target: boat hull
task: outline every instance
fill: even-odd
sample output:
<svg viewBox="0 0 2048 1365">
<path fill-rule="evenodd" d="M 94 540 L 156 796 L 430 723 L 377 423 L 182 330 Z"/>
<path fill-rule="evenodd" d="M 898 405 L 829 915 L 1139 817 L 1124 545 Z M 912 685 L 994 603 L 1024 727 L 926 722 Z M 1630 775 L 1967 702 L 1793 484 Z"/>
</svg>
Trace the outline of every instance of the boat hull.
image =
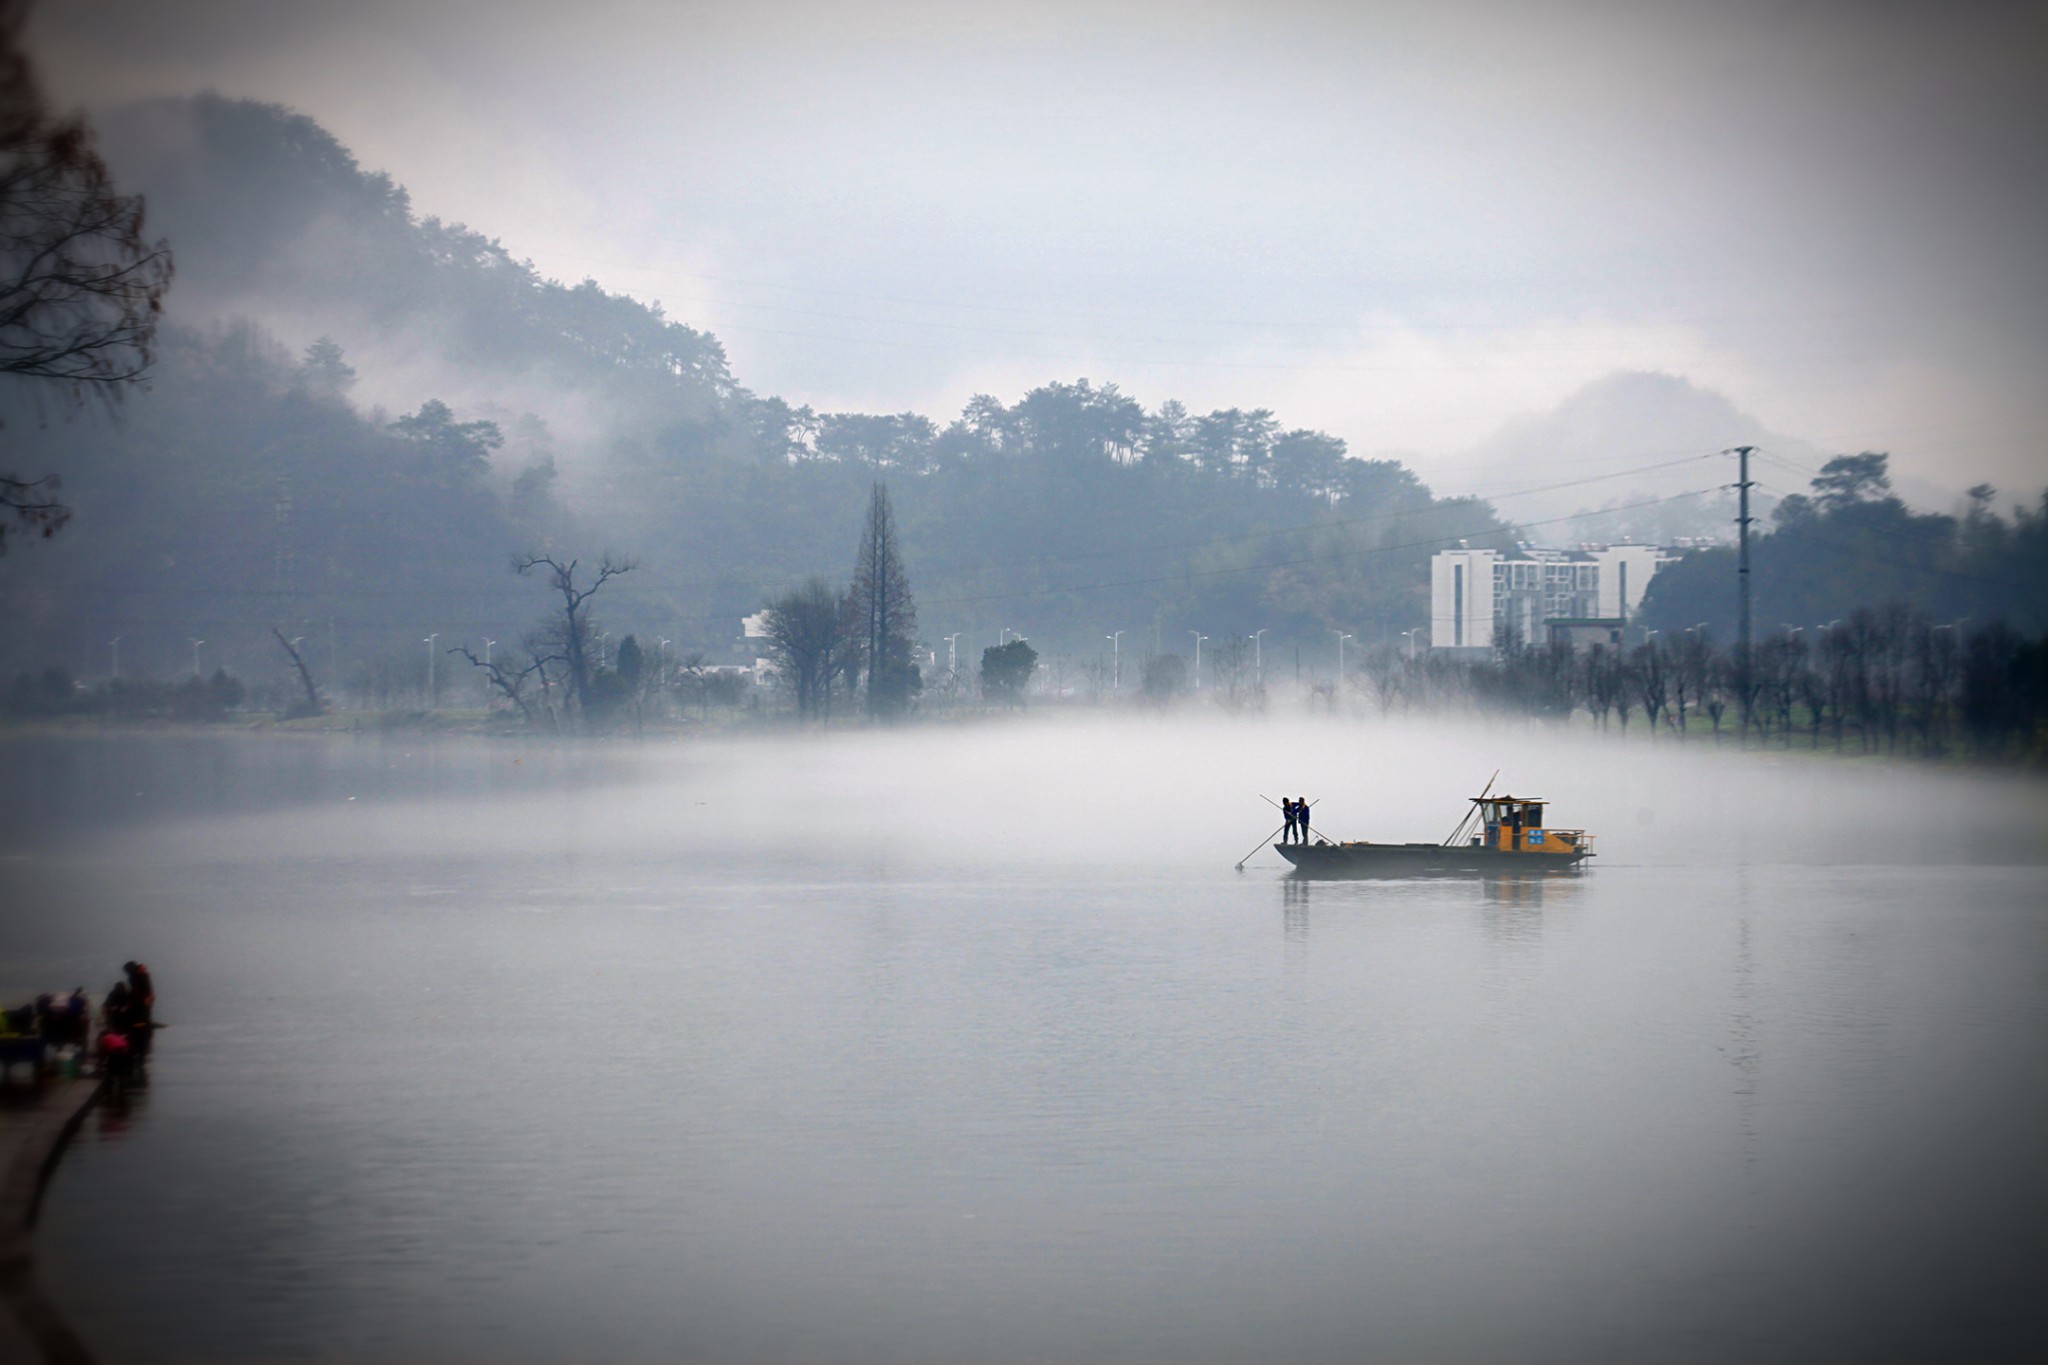
<svg viewBox="0 0 2048 1365">
<path fill-rule="evenodd" d="M 1577 868 L 1591 854 L 1584 852 L 1503 852 L 1481 847 L 1432 844 L 1320 843 L 1307 845 L 1277 844 L 1273 847 L 1294 866 L 1297 875 L 1328 878 L 1457 874 L 1514 874 L 1552 872 Z"/>
</svg>

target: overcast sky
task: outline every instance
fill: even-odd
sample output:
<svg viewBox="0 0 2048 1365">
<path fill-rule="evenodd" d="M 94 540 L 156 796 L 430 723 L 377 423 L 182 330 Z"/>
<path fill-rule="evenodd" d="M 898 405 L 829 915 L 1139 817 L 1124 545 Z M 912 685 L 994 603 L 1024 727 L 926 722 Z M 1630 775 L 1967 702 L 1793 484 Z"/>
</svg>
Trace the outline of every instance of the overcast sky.
<svg viewBox="0 0 2048 1365">
<path fill-rule="evenodd" d="M 1664 369 L 1720 390 L 1768 425 L 1827 450 L 1890 449 L 1909 475 L 2022 489 L 2048 483 L 2048 59 L 2048 9 L 2038 5 L 738 4 L 45 0 L 31 35 L 58 95 L 89 106 L 204 89 L 292 104 L 409 188 L 419 211 L 468 222 L 557 278 L 593 277 L 720 335 L 744 384 L 818 407 L 951 413 L 975 390 L 1008 398 L 1050 378 L 1112 379 L 1146 403 L 1259 406 L 1346 437 L 1356 453 L 1414 452 L 1428 475 L 1515 413 L 1542 409 L 1615 368 Z"/>
</svg>

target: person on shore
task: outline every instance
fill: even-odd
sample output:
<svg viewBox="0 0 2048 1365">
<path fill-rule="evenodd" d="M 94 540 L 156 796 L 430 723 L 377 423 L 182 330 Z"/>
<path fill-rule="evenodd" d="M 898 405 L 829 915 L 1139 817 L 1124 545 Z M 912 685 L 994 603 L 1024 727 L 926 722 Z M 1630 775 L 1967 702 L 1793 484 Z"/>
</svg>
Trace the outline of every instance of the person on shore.
<svg viewBox="0 0 2048 1365">
<path fill-rule="evenodd" d="M 103 1074 L 118 1084 L 125 1084 L 134 1072 L 134 1053 L 132 1043 L 132 1013 L 129 987 L 126 981 L 117 981 L 108 992 L 102 1004 L 100 1032 L 96 1041 L 99 1064 Z"/>
<path fill-rule="evenodd" d="M 100 1073 L 119 1089 L 123 1089 L 133 1078 L 136 1064 L 129 1034 L 108 1029 L 102 1032 L 98 1040 L 98 1061 Z"/>
<path fill-rule="evenodd" d="M 140 1067 L 148 1062 L 154 1031 L 153 1009 L 155 998 L 152 978 L 146 964 L 130 960 L 124 966 L 129 994 L 129 1036 L 136 1064 Z"/>
<path fill-rule="evenodd" d="M 1295 816 L 1300 844 L 1307 845 L 1309 841 L 1310 805 L 1308 798 L 1301 798 L 1295 802 Z"/>
<path fill-rule="evenodd" d="M 1297 813 L 1293 799 L 1284 797 L 1281 806 L 1285 821 L 1281 844 L 1285 845 L 1293 843 L 1297 827 Z"/>
<path fill-rule="evenodd" d="M 124 1034 L 130 1031 L 132 1015 L 130 987 L 124 979 L 115 983 L 103 999 L 101 1010 L 101 1032 L 116 1032 Z"/>
</svg>

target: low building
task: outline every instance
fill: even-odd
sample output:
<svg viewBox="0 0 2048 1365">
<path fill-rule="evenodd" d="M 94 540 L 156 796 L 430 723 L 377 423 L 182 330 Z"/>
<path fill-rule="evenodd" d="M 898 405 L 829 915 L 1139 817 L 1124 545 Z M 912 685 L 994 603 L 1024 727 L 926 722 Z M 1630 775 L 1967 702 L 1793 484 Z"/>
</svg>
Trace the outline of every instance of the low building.
<svg viewBox="0 0 2048 1365">
<path fill-rule="evenodd" d="M 1619 648 L 1625 639 L 1626 621 L 1620 617 L 1566 617 L 1548 619 L 1545 623 L 1547 641 L 1552 645 L 1563 644 L 1578 653 L 1596 646 Z"/>
<path fill-rule="evenodd" d="M 1433 556 L 1431 644 L 1435 650 L 1490 651 L 1502 639 L 1542 642 L 1553 638 L 1552 622 L 1565 626 L 1564 638 L 1577 645 L 1592 643 L 1595 631 L 1618 631 L 1610 643 L 1621 643 L 1655 573 L 1678 555 L 1658 546 L 1626 544 L 1565 550 L 1524 546 L 1512 553 L 1462 546 Z"/>
</svg>

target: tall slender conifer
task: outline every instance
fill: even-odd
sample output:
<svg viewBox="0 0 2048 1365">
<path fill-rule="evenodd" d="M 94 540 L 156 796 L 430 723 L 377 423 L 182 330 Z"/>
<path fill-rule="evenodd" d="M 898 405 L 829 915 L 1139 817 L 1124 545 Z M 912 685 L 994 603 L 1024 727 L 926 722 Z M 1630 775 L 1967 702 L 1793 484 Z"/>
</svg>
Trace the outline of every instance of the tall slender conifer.
<svg viewBox="0 0 2048 1365">
<path fill-rule="evenodd" d="M 859 632 L 860 666 L 864 673 L 866 706 L 871 716 L 901 715 L 923 684 L 912 657 L 916 626 L 915 605 L 899 550 L 891 505 L 885 485 L 877 481 L 873 488 L 853 576 L 852 595 Z"/>
</svg>

